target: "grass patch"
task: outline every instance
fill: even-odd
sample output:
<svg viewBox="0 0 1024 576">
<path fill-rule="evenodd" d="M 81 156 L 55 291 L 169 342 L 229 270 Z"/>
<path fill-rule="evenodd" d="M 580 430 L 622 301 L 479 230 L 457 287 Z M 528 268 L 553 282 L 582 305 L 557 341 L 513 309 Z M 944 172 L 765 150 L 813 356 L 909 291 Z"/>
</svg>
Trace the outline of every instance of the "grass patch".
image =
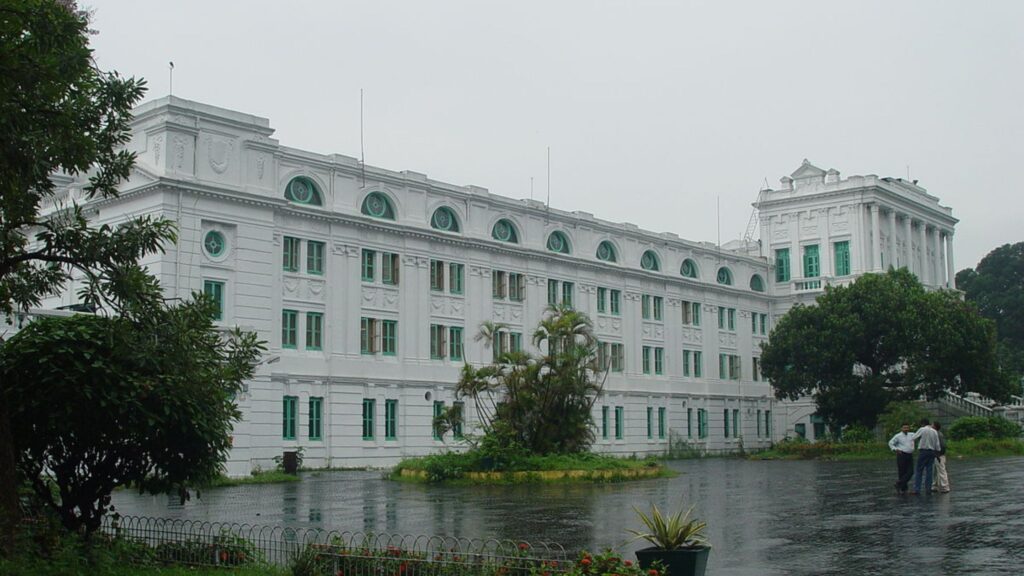
<svg viewBox="0 0 1024 576">
<path fill-rule="evenodd" d="M 673 475 L 655 459 L 620 458 L 592 453 L 584 453 L 568 455 L 534 455 L 522 453 L 509 453 L 498 455 L 485 454 L 481 451 L 470 451 L 465 453 L 450 452 L 403 460 L 391 471 L 390 478 L 423 482 L 455 481 L 461 483 L 515 483 L 549 481 L 600 481 L 611 482 L 635 479 L 642 474 L 644 478 Z"/>
<path fill-rule="evenodd" d="M 211 488 L 226 487 L 255 484 L 272 484 L 298 482 L 300 481 L 300 476 L 288 474 L 280 471 L 267 471 L 244 477 L 234 478 L 222 476 L 212 482 L 203 488 Z"/>
<path fill-rule="evenodd" d="M 808 442 L 780 442 L 773 449 L 750 456 L 752 459 L 775 460 L 831 460 L 838 461 L 883 460 L 892 459 L 892 453 L 885 443 L 877 442 L 862 443 Z M 1014 456 L 1024 455 L 1024 441 L 1017 439 L 970 439 L 947 442 L 947 458 Z"/>
</svg>

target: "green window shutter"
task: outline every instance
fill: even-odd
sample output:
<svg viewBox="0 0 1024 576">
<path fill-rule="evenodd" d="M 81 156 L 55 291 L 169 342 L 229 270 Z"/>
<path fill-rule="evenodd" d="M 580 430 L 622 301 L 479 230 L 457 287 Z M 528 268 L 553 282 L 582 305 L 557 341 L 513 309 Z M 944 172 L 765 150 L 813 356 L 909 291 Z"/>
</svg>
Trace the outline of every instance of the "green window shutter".
<svg viewBox="0 0 1024 576">
<path fill-rule="evenodd" d="M 222 320 L 224 307 L 224 282 L 211 280 L 204 280 L 204 294 L 208 296 L 214 303 L 216 307 L 212 320 Z"/>
<path fill-rule="evenodd" d="M 702 351 L 694 351 L 694 377 L 702 377 Z"/>
<path fill-rule="evenodd" d="M 766 437 L 771 438 L 771 411 L 766 409 L 765 414 L 765 433 Z"/>
<path fill-rule="evenodd" d="M 430 327 L 430 355 L 432 359 L 444 359 L 444 354 L 445 343 L 444 341 L 445 327 L 441 325 L 431 324 Z"/>
<path fill-rule="evenodd" d="M 453 419 L 452 428 L 453 437 L 458 440 L 464 439 L 463 428 L 463 422 L 465 411 L 465 403 L 460 401 L 454 401 L 451 411 Z"/>
<path fill-rule="evenodd" d="M 464 272 L 464 264 L 452 263 L 449 266 L 449 279 L 450 293 L 455 294 L 463 294 Z"/>
<path fill-rule="evenodd" d="M 376 351 L 376 334 L 377 324 L 375 319 L 363 317 L 361 321 L 360 342 L 362 354 L 374 354 Z"/>
<path fill-rule="evenodd" d="M 666 435 L 666 407 L 658 407 L 658 439 L 665 439 Z"/>
<path fill-rule="evenodd" d="M 382 334 L 382 341 L 381 350 L 382 354 L 392 356 L 396 355 L 397 351 L 397 321 L 389 320 L 381 320 Z"/>
<path fill-rule="evenodd" d="M 298 313 L 294 310 L 282 310 L 282 348 L 297 348 L 297 321 Z"/>
<path fill-rule="evenodd" d="M 732 414 L 733 422 L 733 433 L 734 437 L 739 438 L 742 436 L 739 417 L 739 409 L 733 409 Z"/>
<path fill-rule="evenodd" d="M 449 358 L 453 361 L 461 361 L 463 358 L 463 327 L 449 327 Z"/>
<path fill-rule="evenodd" d="M 445 408 L 445 403 L 442 401 L 434 401 L 433 406 L 433 416 L 434 420 L 435 420 L 443 415 Z M 432 436 L 434 440 L 440 440 L 442 439 L 436 427 L 432 425 L 431 427 L 432 431 Z"/>
<path fill-rule="evenodd" d="M 701 304 L 695 301 L 692 305 L 692 322 L 694 326 L 700 326 L 701 322 Z"/>
<path fill-rule="evenodd" d="M 558 280 L 549 279 L 547 285 L 547 301 L 549 305 L 556 305 L 558 301 Z"/>
<path fill-rule="evenodd" d="M 296 435 L 297 405 L 298 398 L 294 396 L 283 396 L 283 424 L 282 435 L 283 439 L 294 440 Z"/>
<path fill-rule="evenodd" d="M 606 313 L 606 307 L 607 289 L 602 287 L 597 287 L 597 309 L 598 313 Z"/>
<path fill-rule="evenodd" d="M 324 258 L 324 251 L 325 243 L 317 241 L 307 241 L 307 273 L 317 275 L 322 275 L 324 270 L 323 268 Z"/>
<path fill-rule="evenodd" d="M 566 306 L 572 307 L 574 300 L 574 282 L 562 282 L 562 304 Z"/>
<path fill-rule="evenodd" d="M 683 376 L 687 377 L 691 376 L 691 372 L 692 352 L 689 350 L 683 350 Z"/>
<path fill-rule="evenodd" d="M 374 282 L 375 278 L 375 268 L 376 252 L 372 250 L 363 249 L 361 259 L 361 276 L 363 281 L 368 282 Z"/>
<path fill-rule="evenodd" d="M 719 306 L 718 309 L 718 327 L 720 330 L 724 330 L 726 325 L 725 317 L 726 315 L 726 308 Z"/>
<path fill-rule="evenodd" d="M 322 350 L 323 321 L 323 313 L 307 312 L 306 317 L 306 350 Z"/>
<path fill-rule="evenodd" d="M 642 372 L 645 374 L 651 374 L 651 348 L 647 346 L 642 346 Z"/>
<path fill-rule="evenodd" d="M 620 308 L 621 292 L 618 290 L 610 290 L 610 303 L 609 301 L 611 314 L 616 315 L 620 315 Z"/>
<path fill-rule="evenodd" d="M 803 267 L 804 277 L 809 278 L 814 278 L 820 276 L 819 256 L 818 245 L 811 245 L 804 247 L 804 256 Z"/>
<path fill-rule="evenodd" d="M 390 253 L 382 253 L 382 283 L 388 285 L 398 285 L 399 281 L 399 269 L 400 259 L 398 254 Z"/>
<path fill-rule="evenodd" d="M 650 295 L 643 295 L 641 300 L 642 304 L 641 308 L 642 310 L 642 319 L 650 319 Z"/>
<path fill-rule="evenodd" d="M 775 251 L 776 267 L 775 276 L 776 282 L 787 282 L 791 279 L 790 266 L 789 249 L 779 249 Z"/>
<path fill-rule="evenodd" d="M 373 440 L 375 435 L 375 399 L 363 399 L 362 410 L 362 436 L 363 440 Z"/>
<path fill-rule="evenodd" d="M 621 406 L 615 406 L 615 438 L 621 440 L 624 436 L 624 408 Z"/>
<path fill-rule="evenodd" d="M 300 239 L 286 236 L 283 239 L 283 253 L 282 270 L 289 272 L 297 272 L 299 268 Z"/>
<path fill-rule="evenodd" d="M 654 350 L 654 370 L 655 374 L 660 375 L 664 373 L 664 349 L 660 347 L 656 347 Z"/>
<path fill-rule="evenodd" d="M 659 296 L 655 296 L 652 303 L 653 305 L 653 314 L 654 320 L 659 321 L 663 321 L 663 297 Z"/>
<path fill-rule="evenodd" d="M 395 440 L 397 436 L 398 404 L 398 400 L 394 399 L 387 399 L 385 402 L 385 440 Z"/>
<path fill-rule="evenodd" d="M 608 439 L 609 435 L 609 406 L 602 406 L 602 439 Z"/>
<path fill-rule="evenodd" d="M 729 410 L 725 408 L 724 413 L 724 437 L 729 439 L 730 435 Z"/>
<path fill-rule="evenodd" d="M 653 407 L 647 407 L 646 410 L 647 439 L 653 439 Z"/>
<path fill-rule="evenodd" d="M 849 241 L 843 241 L 834 243 L 834 258 L 835 276 L 844 276 L 849 275 L 851 266 L 850 261 Z"/>
<path fill-rule="evenodd" d="M 719 356 L 719 378 L 724 380 L 729 378 L 728 377 L 727 355 L 720 353 Z"/>
<path fill-rule="evenodd" d="M 437 260 L 430 260 L 430 291 L 444 291 L 444 271 L 445 267 L 444 262 Z"/>
<path fill-rule="evenodd" d="M 692 415 L 693 411 L 692 408 L 687 408 L 687 437 L 692 439 Z"/>
<path fill-rule="evenodd" d="M 309 397 L 309 413 L 308 436 L 310 440 L 322 440 L 322 405 L 323 399 L 319 397 Z"/>
<path fill-rule="evenodd" d="M 728 328 L 729 331 L 735 331 L 736 313 L 736 309 L 730 308 L 727 310 Z"/>
</svg>

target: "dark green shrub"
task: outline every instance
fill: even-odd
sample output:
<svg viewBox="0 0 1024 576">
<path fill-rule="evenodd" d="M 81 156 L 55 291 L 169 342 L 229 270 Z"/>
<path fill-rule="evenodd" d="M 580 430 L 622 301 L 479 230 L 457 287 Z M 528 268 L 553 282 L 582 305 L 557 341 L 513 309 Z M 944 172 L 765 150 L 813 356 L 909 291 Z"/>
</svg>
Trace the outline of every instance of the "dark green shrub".
<svg viewBox="0 0 1024 576">
<path fill-rule="evenodd" d="M 874 432 L 862 426 L 856 425 L 845 428 L 842 432 L 840 442 L 847 444 L 854 443 L 859 444 L 875 442 L 876 438 Z"/>
<path fill-rule="evenodd" d="M 990 417 L 963 417 L 958 419 L 949 427 L 948 435 L 951 440 L 962 440 L 971 438 L 980 439 L 1008 439 L 1020 437 L 1022 431 L 1020 426 L 1001 417 L 994 416 Z"/>
<path fill-rule="evenodd" d="M 906 423 L 910 425 L 912 430 L 916 430 L 920 421 L 926 418 L 930 421 L 935 421 L 934 417 L 920 402 L 893 402 L 887 405 L 885 412 L 879 418 L 879 422 L 883 428 L 883 436 L 887 440 L 900 431 L 902 424 Z"/>
</svg>

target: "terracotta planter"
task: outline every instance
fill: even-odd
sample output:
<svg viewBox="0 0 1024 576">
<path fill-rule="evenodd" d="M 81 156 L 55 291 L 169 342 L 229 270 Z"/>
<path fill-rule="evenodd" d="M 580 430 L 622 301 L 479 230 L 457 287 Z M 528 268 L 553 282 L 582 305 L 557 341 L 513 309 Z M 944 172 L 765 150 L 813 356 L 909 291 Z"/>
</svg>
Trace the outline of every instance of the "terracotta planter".
<svg viewBox="0 0 1024 576">
<path fill-rule="evenodd" d="M 636 551 L 636 556 L 640 566 L 646 570 L 656 560 L 661 562 L 666 568 L 666 576 L 703 576 L 705 572 L 710 549 L 709 545 L 692 548 L 685 548 L 673 550 L 667 550 L 654 547 L 647 548 Z"/>
</svg>

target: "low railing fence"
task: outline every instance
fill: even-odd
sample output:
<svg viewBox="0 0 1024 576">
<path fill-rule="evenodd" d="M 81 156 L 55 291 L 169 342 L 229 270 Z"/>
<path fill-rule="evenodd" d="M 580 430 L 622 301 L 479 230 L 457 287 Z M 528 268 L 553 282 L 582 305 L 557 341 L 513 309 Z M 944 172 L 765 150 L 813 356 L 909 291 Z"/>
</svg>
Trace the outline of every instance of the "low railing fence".
<svg viewBox="0 0 1024 576">
<path fill-rule="evenodd" d="M 947 391 L 944 395 L 940 397 L 941 401 L 973 416 L 982 416 L 986 417 L 994 415 L 992 408 L 981 403 L 952 393 Z"/>
<path fill-rule="evenodd" d="M 127 516 L 105 518 L 101 531 L 133 548 L 133 556 L 140 563 L 177 564 L 199 566 L 236 566 L 254 564 L 268 564 L 293 567 L 296 573 L 337 576 L 379 576 L 384 574 L 398 576 L 523 576 L 546 573 L 553 576 L 569 570 L 575 556 L 558 544 L 435 536 L 398 535 L 185 520 Z"/>
</svg>

